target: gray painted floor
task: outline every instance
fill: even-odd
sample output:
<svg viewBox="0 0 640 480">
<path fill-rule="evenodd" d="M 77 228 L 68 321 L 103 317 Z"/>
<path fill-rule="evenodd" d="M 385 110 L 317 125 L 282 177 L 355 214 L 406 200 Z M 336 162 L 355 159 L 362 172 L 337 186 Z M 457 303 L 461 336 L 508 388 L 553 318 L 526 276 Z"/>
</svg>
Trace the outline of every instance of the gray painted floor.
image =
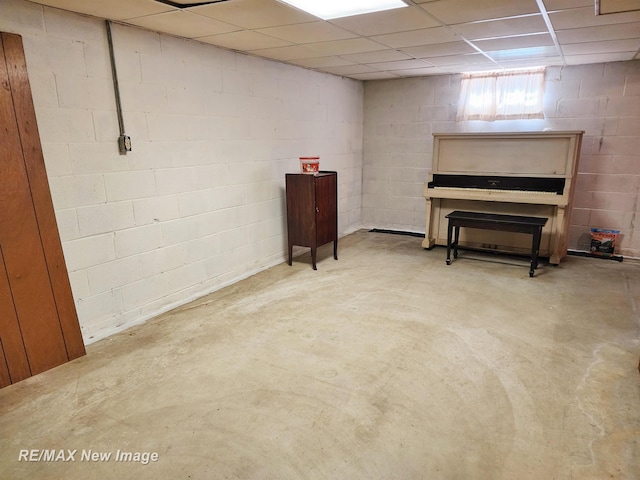
<svg viewBox="0 0 640 480">
<path fill-rule="evenodd" d="M 309 254 L 296 258 L 292 267 L 282 264 L 151 321 L 89 346 L 87 356 L 0 391 L 0 479 L 493 479 L 640 479 L 640 406 L 639 344 L 640 263 L 569 257 L 559 268 L 544 264 L 531 279 L 525 261 L 465 252 L 450 266 L 445 265 L 445 249 L 422 250 L 419 238 L 361 231 L 340 240 L 338 262 L 332 259 L 331 244 L 319 250 L 317 271 L 311 270 Z M 50 451 L 59 461 L 27 461 L 33 449 Z M 92 462 L 90 453 L 104 458 Z"/>
</svg>

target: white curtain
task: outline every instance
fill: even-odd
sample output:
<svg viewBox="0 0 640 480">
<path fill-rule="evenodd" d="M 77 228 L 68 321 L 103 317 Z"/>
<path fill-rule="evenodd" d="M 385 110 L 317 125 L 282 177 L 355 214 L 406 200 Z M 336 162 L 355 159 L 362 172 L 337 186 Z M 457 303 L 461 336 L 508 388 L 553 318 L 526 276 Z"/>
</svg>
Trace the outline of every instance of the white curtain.
<svg viewBox="0 0 640 480">
<path fill-rule="evenodd" d="M 463 74 L 461 84 L 461 89 L 456 120 L 460 121 L 471 120 L 482 120 L 487 121 L 521 119 L 536 119 L 543 118 L 543 103 L 545 78 L 545 67 L 535 68 L 535 69 Z"/>
</svg>

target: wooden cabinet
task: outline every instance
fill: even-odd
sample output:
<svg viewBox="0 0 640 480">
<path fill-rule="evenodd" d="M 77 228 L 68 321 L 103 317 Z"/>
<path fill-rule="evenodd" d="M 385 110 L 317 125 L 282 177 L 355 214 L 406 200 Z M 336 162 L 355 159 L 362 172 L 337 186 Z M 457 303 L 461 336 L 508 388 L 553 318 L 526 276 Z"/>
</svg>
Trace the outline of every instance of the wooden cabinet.
<svg viewBox="0 0 640 480">
<path fill-rule="evenodd" d="M 337 172 L 323 171 L 316 174 L 286 174 L 286 196 L 288 243 L 288 263 L 292 266 L 292 250 L 294 245 L 312 248 L 311 253 L 313 269 L 316 270 L 316 252 L 318 247 L 330 242 L 334 242 L 334 259 L 337 259 L 337 243 L 338 239 L 337 216 Z"/>
</svg>

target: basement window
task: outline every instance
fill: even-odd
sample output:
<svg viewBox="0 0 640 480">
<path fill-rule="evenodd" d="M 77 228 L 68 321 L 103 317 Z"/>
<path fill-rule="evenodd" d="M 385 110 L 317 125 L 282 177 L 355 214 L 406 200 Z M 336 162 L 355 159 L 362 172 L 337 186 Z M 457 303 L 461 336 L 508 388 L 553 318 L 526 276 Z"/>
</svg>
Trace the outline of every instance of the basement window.
<svg viewBox="0 0 640 480">
<path fill-rule="evenodd" d="M 541 67 L 535 69 L 517 70 L 509 70 L 496 72 L 466 73 L 462 76 L 456 121 L 480 120 L 485 121 L 524 119 L 543 119 L 543 104 L 545 68 Z"/>
</svg>

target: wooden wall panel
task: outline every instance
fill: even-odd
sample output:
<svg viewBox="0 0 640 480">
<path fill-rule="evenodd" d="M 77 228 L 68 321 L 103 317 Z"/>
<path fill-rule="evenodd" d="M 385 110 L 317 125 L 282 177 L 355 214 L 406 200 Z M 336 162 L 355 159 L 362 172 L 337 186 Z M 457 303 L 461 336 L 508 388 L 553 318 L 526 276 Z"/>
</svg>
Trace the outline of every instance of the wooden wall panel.
<svg viewBox="0 0 640 480">
<path fill-rule="evenodd" d="M 1 339 L 0 342 L 0 388 L 10 385 L 12 383 L 9 374 L 3 347 Z"/>
<path fill-rule="evenodd" d="M 25 353 L 28 377 L 64 363 L 85 353 L 52 204 L 27 73 L 24 53 L 20 35 L 0 33 L 0 250 L 2 254 L 2 267 L 0 271 L 0 333 L 7 372 L 12 382 L 25 378 Z"/>
<path fill-rule="evenodd" d="M 11 34 L 3 33 L 2 37 L 5 47 L 5 55 L 16 114 L 17 123 L 22 145 L 27 174 L 31 187 L 33 203 L 41 235 L 44 252 L 67 352 L 69 360 L 85 355 L 85 350 L 62 248 L 49 187 L 32 98 L 24 52 L 20 36 Z"/>
<path fill-rule="evenodd" d="M 10 380 L 9 383 L 14 383 L 31 376 L 31 371 L 25 349 L 21 331 L 5 266 L 1 247 L 0 249 L 0 342 L 3 347 L 3 354 L 4 358 L 0 360 L 4 362 L 7 369 L 7 375 Z"/>
</svg>

